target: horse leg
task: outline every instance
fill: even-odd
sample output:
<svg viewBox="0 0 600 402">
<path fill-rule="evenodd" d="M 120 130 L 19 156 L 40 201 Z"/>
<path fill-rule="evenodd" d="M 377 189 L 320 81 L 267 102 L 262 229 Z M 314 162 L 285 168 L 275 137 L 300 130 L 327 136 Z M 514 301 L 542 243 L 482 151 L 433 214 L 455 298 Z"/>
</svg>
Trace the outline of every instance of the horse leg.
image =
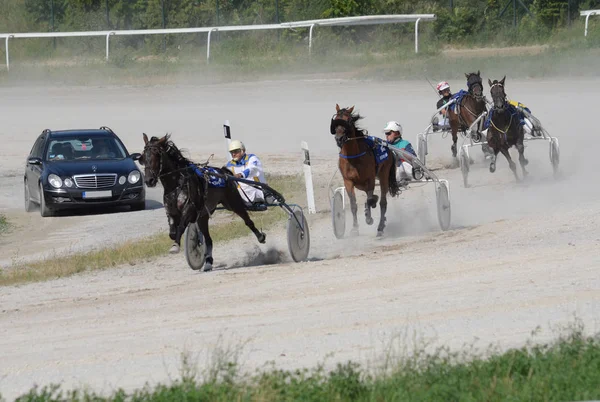
<svg viewBox="0 0 600 402">
<path fill-rule="evenodd" d="M 176 240 L 181 238 L 181 236 L 178 237 L 178 232 L 179 224 L 181 220 L 181 216 L 168 216 L 169 230 L 169 236 L 173 243 L 169 251 L 170 254 L 175 254 L 179 253 L 180 249 L 180 241 Z"/>
<path fill-rule="evenodd" d="M 209 228 L 209 214 L 203 214 L 197 218 L 197 223 L 198 227 L 204 238 L 205 243 L 206 247 L 205 258 L 205 262 L 203 271 L 207 272 L 212 270 L 214 261 L 212 256 L 213 246 L 212 238 L 210 237 Z"/>
<path fill-rule="evenodd" d="M 524 133 L 522 131 L 520 135 L 516 145 L 519 155 L 519 161 L 522 169 L 523 175 L 523 177 L 527 176 L 528 172 L 525 167 L 528 163 L 528 161 L 524 156 L 524 150 L 525 148 L 523 142 L 524 137 Z"/>
<path fill-rule="evenodd" d="M 350 233 L 352 235 L 358 235 L 358 229 L 357 210 L 357 206 L 356 197 L 354 189 L 352 182 L 345 182 L 346 191 L 349 197 L 350 201 L 351 210 L 353 218 L 353 227 Z"/>
<path fill-rule="evenodd" d="M 388 178 L 383 178 L 385 179 L 380 178 L 381 199 L 380 202 L 380 219 L 377 231 L 377 237 L 383 236 L 384 232 L 385 225 L 386 219 L 387 203 L 388 183 Z M 390 172 L 389 168 L 387 171 Z"/>
<path fill-rule="evenodd" d="M 452 154 L 455 159 L 457 156 L 457 143 L 458 137 L 457 133 L 458 129 L 453 127 L 452 128 L 452 137 L 453 143 L 451 147 Z"/>
<path fill-rule="evenodd" d="M 501 149 L 502 154 L 505 156 L 509 164 L 509 166 L 515 177 L 518 182 L 520 180 L 517 173 L 516 166 L 516 165 L 510 156 L 509 151 L 507 146 L 503 146 Z"/>
<path fill-rule="evenodd" d="M 241 209 L 234 209 L 233 211 L 244 220 L 244 222 L 249 229 L 253 232 L 260 244 L 264 244 L 266 241 L 266 234 L 258 230 L 255 225 L 253 221 L 250 217 L 248 212 L 243 205 Z"/>
<path fill-rule="evenodd" d="M 500 150 L 496 148 L 494 148 L 493 150 L 492 148 L 492 153 L 490 154 L 491 158 L 489 169 L 490 173 L 494 173 L 496 169 L 496 165 L 497 155 L 498 154 Z"/>
<path fill-rule="evenodd" d="M 371 208 L 375 208 L 377 204 L 378 200 L 378 195 L 374 194 L 374 190 L 371 190 L 367 191 L 367 200 L 365 204 L 365 214 L 366 222 L 369 226 L 373 224 L 373 219 L 371 215 Z"/>
</svg>

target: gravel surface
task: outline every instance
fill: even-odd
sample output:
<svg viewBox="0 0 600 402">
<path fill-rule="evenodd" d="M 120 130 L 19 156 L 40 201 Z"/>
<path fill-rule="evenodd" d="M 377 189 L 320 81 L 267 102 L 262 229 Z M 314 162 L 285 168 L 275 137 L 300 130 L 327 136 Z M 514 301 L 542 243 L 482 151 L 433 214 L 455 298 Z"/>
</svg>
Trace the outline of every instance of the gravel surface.
<svg viewBox="0 0 600 402">
<path fill-rule="evenodd" d="M 463 188 L 460 169 L 450 168 L 450 138 L 431 138 L 429 158 L 438 176 L 451 181 L 452 229 L 442 233 L 437 223 L 433 186 L 414 187 L 389 203 L 386 238 L 375 239 L 376 226 L 367 226 L 359 214 L 360 237 L 337 240 L 333 235 L 328 207 L 328 184 L 337 164 L 337 149 L 327 126 L 336 106 L 354 106 L 364 117 L 363 126 L 379 137 L 387 120 L 399 120 L 411 142 L 427 125 L 437 99 L 426 82 L 368 82 L 333 80 L 289 81 L 190 87 L 5 88 L 0 99 L 3 121 L 0 131 L 0 209 L 15 225 L 11 233 L 0 236 L 0 264 L 9 265 L 12 261 L 89 249 L 168 229 L 159 189 L 149 191 L 147 211 L 79 214 L 42 219 L 39 214 L 22 211 L 22 176 L 25 157 L 41 129 L 111 126 L 133 153 L 142 149 L 142 131 L 152 136 L 172 132 L 173 140 L 199 162 L 214 152 L 216 165 L 225 161 L 222 123 L 229 118 L 233 136 L 245 141 L 249 151 L 261 154 L 270 173 L 301 173 L 300 140 L 307 140 L 311 149 L 318 214 L 310 215 L 311 251 L 308 263 L 292 263 L 287 251 L 284 224 L 267 232 L 267 245 L 258 245 L 253 235 L 214 248 L 216 271 L 200 274 L 189 269 L 182 254 L 135 265 L 46 282 L 0 289 L 0 394 L 11 399 L 38 383 L 61 382 L 67 387 L 87 385 L 105 393 L 120 386 L 129 389 L 178 377 L 181 352 L 195 356 L 201 369 L 209 363 L 214 349 L 244 345 L 240 362 L 250 370 L 271 361 L 286 369 L 351 359 L 374 365 L 393 339 L 403 351 L 414 345 L 414 338 L 454 348 L 473 343 L 483 349 L 491 343 L 502 348 L 524 345 L 538 325 L 541 329 L 534 339 L 548 340 L 556 334 L 556 328 L 580 318 L 589 332 L 598 331 L 600 288 L 600 210 L 595 145 L 600 145 L 594 124 L 572 116 L 593 116 L 598 81 L 546 80 L 512 81 L 509 75 L 506 86 L 510 97 L 525 103 L 561 143 L 561 175 L 554 180 L 546 143 L 528 143 L 530 178 L 516 184 L 504 158 L 499 155 L 497 171 L 492 175 L 480 155 L 475 152 L 468 189 Z M 450 82 L 455 91 L 466 83 Z M 338 173 L 331 185 L 340 185 Z"/>
</svg>

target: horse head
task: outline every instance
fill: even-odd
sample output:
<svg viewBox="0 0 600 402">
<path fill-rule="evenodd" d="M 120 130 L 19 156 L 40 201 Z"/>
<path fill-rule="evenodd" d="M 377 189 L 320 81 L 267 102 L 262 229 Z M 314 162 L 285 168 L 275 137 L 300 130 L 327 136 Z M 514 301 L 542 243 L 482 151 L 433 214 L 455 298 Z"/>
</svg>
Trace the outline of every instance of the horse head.
<svg viewBox="0 0 600 402">
<path fill-rule="evenodd" d="M 467 81 L 468 92 L 477 98 L 483 97 L 483 88 L 482 79 L 480 75 L 480 71 L 478 69 L 477 73 L 473 73 L 465 74 Z"/>
<path fill-rule="evenodd" d="M 501 81 L 496 80 L 492 81 L 488 79 L 488 82 L 490 86 L 490 93 L 492 98 L 493 104 L 494 109 L 503 110 L 506 106 L 506 95 L 504 87 L 505 77 Z"/>
<path fill-rule="evenodd" d="M 335 137 L 337 145 L 341 148 L 345 142 L 352 138 L 359 136 L 364 136 L 364 132 L 356 126 L 356 122 L 363 117 L 357 114 L 353 114 L 354 106 L 347 108 L 340 108 L 338 104 L 336 104 L 336 112 L 333 116 L 331 121 L 330 130 L 331 134 L 336 136 Z"/>
<path fill-rule="evenodd" d="M 145 144 L 142 154 L 138 162 L 144 166 L 145 184 L 149 187 L 155 187 L 159 179 L 164 173 L 167 156 L 169 136 L 168 134 L 161 138 L 153 137 L 149 138 L 144 132 L 143 137 Z"/>
</svg>

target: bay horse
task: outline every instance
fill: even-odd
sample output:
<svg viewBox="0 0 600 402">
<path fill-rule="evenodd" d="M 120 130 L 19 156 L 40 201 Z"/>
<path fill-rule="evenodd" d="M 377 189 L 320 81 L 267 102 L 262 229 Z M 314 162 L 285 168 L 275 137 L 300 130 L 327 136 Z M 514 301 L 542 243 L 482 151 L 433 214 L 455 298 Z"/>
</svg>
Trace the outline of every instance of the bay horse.
<svg viewBox="0 0 600 402">
<path fill-rule="evenodd" d="M 343 178 L 346 191 L 349 197 L 353 219 L 352 235 L 358 235 L 357 206 L 355 188 L 367 193 L 367 200 L 365 207 L 366 224 L 370 225 L 374 223 L 371 214 L 371 209 L 376 207 L 378 200 L 378 196 L 374 194 L 376 178 L 379 179 L 381 195 L 380 206 L 381 215 L 377 231 L 377 237 L 383 236 L 385 226 L 387 205 L 387 194 L 394 196 L 399 195 L 399 186 L 396 180 L 396 160 L 395 155 L 392 151 L 386 150 L 388 158 L 378 163 L 373 146 L 367 143 L 368 139 L 366 131 L 357 127 L 356 122 L 363 118 L 358 114 L 353 114 L 354 106 L 347 108 L 341 108 L 336 103 L 336 112 L 331 120 L 330 131 L 335 137 L 336 143 L 340 149 L 339 156 L 339 168 Z"/>
<path fill-rule="evenodd" d="M 506 157 L 510 168 L 513 172 L 517 181 L 519 181 L 515 163 L 512 160 L 509 153 L 509 148 L 513 146 L 517 148 L 519 155 L 519 160 L 523 173 L 523 177 L 527 176 L 528 172 L 525 168 L 528 162 L 524 155 L 524 132 L 520 117 L 516 108 L 508 103 L 504 87 L 505 77 L 501 81 L 496 80 L 492 81 L 488 79 L 493 106 L 486 120 L 486 126 L 489 125 L 487 136 L 487 140 L 488 144 L 493 151 L 489 169 L 493 173 L 496 169 L 496 161 L 497 155 L 500 151 Z"/>
<path fill-rule="evenodd" d="M 249 215 L 244 202 L 237 188 L 234 180 L 230 180 L 232 173 L 226 168 L 204 167 L 200 169 L 192 162 L 183 156 L 181 152 L 170 139 L 169 133 L 161 138 L 153 137 L 149 140 L 144 132 L 143 139 L 145 144 L 142 155 L 139 161 L 144 167 L 145 182 L 148 187 L 155 187 L 160 180 L 164 190 L 163 201 L 169 224 L 169 236 L 175 242 L 168 252 L 177 254 L 180 249 L 180 240 L 189 223 L 196 222 L 206 242 L 206 256 L 204 271 L 211 271 L 213 263 L 212 251 L 213 244 L 209 231 L 209 218 L 219 204 L 240 216 L 255 235 L 260 243 L 265 243 L 266 235 L 258 230 Z M 211 176 L 210 171 L 217 174 Z M 201 177 L 197 172 L 204 173 Z"/>
<path fill-rule="evenodd" d="M 461 100 L 453 105 L 452 109 L 448 108 L 448 117 L 451 129 L 453 144 L 451 147 L 453 157 L 457 158 L 457 148 L 458 130 L 466 131 L 481 114 L 486 111 L 486 104 L 485 97 L 483 93 L 483 85 L 479 70 L 477 73 L 466 73 L 468 92 L 462 96 Z M 481 138 L 481 134 L 478 129 L 477 135 Z M 485 153 L 486 148 L 485 145 L 483 148 Z"/>
</svg>

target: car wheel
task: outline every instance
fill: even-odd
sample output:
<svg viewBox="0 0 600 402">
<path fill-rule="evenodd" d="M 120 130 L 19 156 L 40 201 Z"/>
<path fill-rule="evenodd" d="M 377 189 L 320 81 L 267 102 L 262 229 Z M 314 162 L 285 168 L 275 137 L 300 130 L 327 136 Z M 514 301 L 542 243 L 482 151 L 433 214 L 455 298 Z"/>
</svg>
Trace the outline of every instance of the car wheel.
<svg viewBox="0 0 600 402">
<path fill-rule="evenodd" d="M 138 211 L 145 210 L 145 201 L 134 204 L 131 204 L 130 207 L 131 211 Z"/>
<path fill-rule="evenodd" d="M 48 217 L 52 216 L 52 210 L 47 207 L 43 190 L 42 184 L 40 183 L 39 187 L 40 207 L 40 213 L 42 217 Z"/>
<path fill-rule="evenodd" d="M 35 203 L 31 200 L 28 182 L 26 179 L 24 182 L 24 202 L 25 210 L 26 212 L 30 212 L 34 209 L 35 205 Z"/>
</svg>

